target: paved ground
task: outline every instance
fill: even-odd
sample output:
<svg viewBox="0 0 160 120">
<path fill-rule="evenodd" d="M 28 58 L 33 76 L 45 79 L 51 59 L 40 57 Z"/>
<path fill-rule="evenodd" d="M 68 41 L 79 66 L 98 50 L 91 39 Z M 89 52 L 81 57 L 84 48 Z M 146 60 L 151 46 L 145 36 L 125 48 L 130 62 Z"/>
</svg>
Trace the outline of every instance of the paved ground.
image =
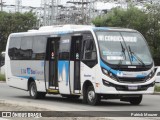
<svg viewBox="0 0 160 120">
<path fill-rule="evenodd" d="M 42 100 L 34 100 L 29 98 L 28 92 L 12 88 L 7 86 L 6 83 L 0 83 L 0 111 L 4 110 L 11 111 L 11 110 L 15 111 L 47 111 L 45 110 L 54 111 L 160 111 L 160 105 L 159 103 L 160 99 L 160 95 L 145 95 L 143 100 L 140 106 L 135 106 L 128 104 L 130 103 L 121 102 L 118 100 L 103 100 L 101 104 L 98 106 L 91 106 L 83 104 L 82 105 L 81 99 L 77 100 L 69 99 L 62 98 L 61 96 L 57 95 L 47 95 L 46 99 Z M 110 117 L 112 118 L 103 118 L 105 117 L 97 118 L 85 118 L 81 117 L 75 118 L 77 117 L 72 117 L 70 118 L 63 118 L 63 119 L 69 120 L 86 120 L 90 119 L 95 120 L 93 119 L 100 120 L 109 120 L 107 119 L 116 120 L 159 120 L 160 118 L 125 118 L 116 118 Z M 57 118 L 45 118 L 47 119 L 62 119 L 62 118 L 56 117 Z M 12 119 L 18 120 L 21 118 L 17 119 L 13 118 Z M 44 118 L 40 118 L 40 120 L 42 119 L 43 120 Z"/>
<path fill-rule="evenodd" d="M 155 118 L 151 117 L 153 118 L 150 117 L 146 118 L 148 117 L 143 118 L 141 117 L 132 117 L 134 118 L 128 117 L 43 117 L 41 118 L 36 118 L 34 119 L 41 120 L 159 120 L 160 118 L 158 117 L 153 117 Z M 21 105 L 16 104 L 0 103 L 0 111 L 22 111 L 20 112 L 25 111 L 37 111 L 35 112 L 44 111 L 48 111 L 48 109 L 44 109 L 37 107 L 19 106 Z M 21 119 L 26 120 L 33 120 L 33 118 L 19 118 L 15 117 L 17 118 L 0 118 L 0 120 L 23 120 Z"/>
</svg>

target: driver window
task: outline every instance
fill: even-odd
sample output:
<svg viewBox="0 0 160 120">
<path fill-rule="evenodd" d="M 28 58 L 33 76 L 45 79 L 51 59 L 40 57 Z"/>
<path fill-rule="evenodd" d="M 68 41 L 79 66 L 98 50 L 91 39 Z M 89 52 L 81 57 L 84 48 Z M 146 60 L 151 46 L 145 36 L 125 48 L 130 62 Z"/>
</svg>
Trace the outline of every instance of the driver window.
<svg viewBox="0 0 160 120">
<path fill-rule="evenodd" d="M 95 45 L 93 39 L 87 39 L 89 40 L 84 40 L 83 43 L 83 48 L 84 46 L 83 53 L 84 53 L 83 56 L 83 60 L 95 60 L 96 58 L 96 50 Z"/>
</svg>

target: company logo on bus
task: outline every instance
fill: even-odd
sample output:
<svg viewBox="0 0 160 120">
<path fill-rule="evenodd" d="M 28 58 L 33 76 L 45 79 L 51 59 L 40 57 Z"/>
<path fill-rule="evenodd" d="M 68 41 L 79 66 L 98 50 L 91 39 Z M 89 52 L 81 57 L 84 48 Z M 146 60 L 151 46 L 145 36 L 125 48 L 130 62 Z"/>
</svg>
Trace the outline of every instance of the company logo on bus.
<svg viewBox="0 0 160 120">
<path fill-rule="evenodd" d="M 25 68 L 27 69 L 21 69 L 21 74 L 33 75 L 37 74 L 35 75 L 43 75 L 44 72 L 42 71 L 34 70 L 30 68 Z"/>
<path fill-rule="evenodd" d="M 27 68 L 27 74 L 35 74 L 35 71 L 30 68 Z"/>
</svg>

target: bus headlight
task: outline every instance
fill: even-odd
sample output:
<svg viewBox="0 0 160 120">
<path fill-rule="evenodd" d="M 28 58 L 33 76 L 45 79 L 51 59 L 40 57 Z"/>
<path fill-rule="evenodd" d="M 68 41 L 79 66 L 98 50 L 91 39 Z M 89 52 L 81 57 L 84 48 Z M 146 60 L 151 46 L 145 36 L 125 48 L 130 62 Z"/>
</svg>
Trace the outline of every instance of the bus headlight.
<svg viewBox="0 0 160 120">
<path fill-rule="evenodd" d="M 150 80 L 155 74 L 154 68 L 149 74 L 148 76 Z"/>
<path fill-rule="evenodd" d="M 107 70 L 103 68 L 102 69 L 103 74 L 107 75 L 109 77 L 114 80 L 117 80 L 116 75 L 113 74 Z"/>
<path fill-rule="evenodd" d="M 102 72 L 106 75 L 109 75 L 109 73 L 106 69 L 102 68 Z"/>
<path fill-rule="evenodd" d="M 155 71 L 153 69 L 146 77 L 146 81 L 147 81 L 154 77 L 155 73 Z"/>
</svg>

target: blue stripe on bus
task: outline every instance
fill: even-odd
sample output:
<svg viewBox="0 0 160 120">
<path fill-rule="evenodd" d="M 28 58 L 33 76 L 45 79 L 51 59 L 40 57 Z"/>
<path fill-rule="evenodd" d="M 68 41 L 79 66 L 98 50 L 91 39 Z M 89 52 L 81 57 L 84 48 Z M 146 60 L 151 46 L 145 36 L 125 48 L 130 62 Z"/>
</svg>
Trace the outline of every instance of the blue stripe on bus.
<svg viewBox="0 0 160 120">
<path fill-rule="evenodd" d="M 116 75 L 121 73 L 121 71 L 117 70 L 115 70 L 106 65 L 101 59 L 100 62 L 100 66 L 104 68 L 113 74 Z"/>
<path fill-rule="evenodd" d="M 93 30 L 109 30 L 109 28 L 107 27 L 94 27 Z"/>
<path fill-rule="evenodd" d="M 136 78 L 145 78 L 147 76 L 143 75 L 137 75 Z"/>
<path fill-rule="evenodd" d="M 114 70 L 108 66 L 101 60 L 100 61 L 101 68 L 102 66 L 104 68 L 110 72 L 115 75 L 123 73 L 121 72 L 123 71 L 115 70 Z M 136 78 L 145 78 L 147 76 L 143 75 L 137 75 Z"/>
<path fill-rule="evenodd" d="M 54 32 L 54 34 L 63 35 L 71 33 L 73 33 L 73 31 L 60 31 L 58 32 Z"/>
<path fill-rule="evenodd" d="M 15 76 L 18 77 L 28 79 L 31 77 L 31 76 Z M 33 75 L 32 77 L 35 81 L 36 77 L 33 77 Z"/>
<path fill-rule="evenodd" d="M 59 60 L 58 63 L 58 73 L 59 77 L 58 75 L 59 79 L 61 78 L 61 79 L 66 81 L 66 86 L 68 86 L 69 72 L 69 61 L 65 60 Z M 63 76 L 63 73 L 64 71 L 66 76 Z M 65 78 L 64 79 L 64 77 L 65 77 Z"/>
</svg>

